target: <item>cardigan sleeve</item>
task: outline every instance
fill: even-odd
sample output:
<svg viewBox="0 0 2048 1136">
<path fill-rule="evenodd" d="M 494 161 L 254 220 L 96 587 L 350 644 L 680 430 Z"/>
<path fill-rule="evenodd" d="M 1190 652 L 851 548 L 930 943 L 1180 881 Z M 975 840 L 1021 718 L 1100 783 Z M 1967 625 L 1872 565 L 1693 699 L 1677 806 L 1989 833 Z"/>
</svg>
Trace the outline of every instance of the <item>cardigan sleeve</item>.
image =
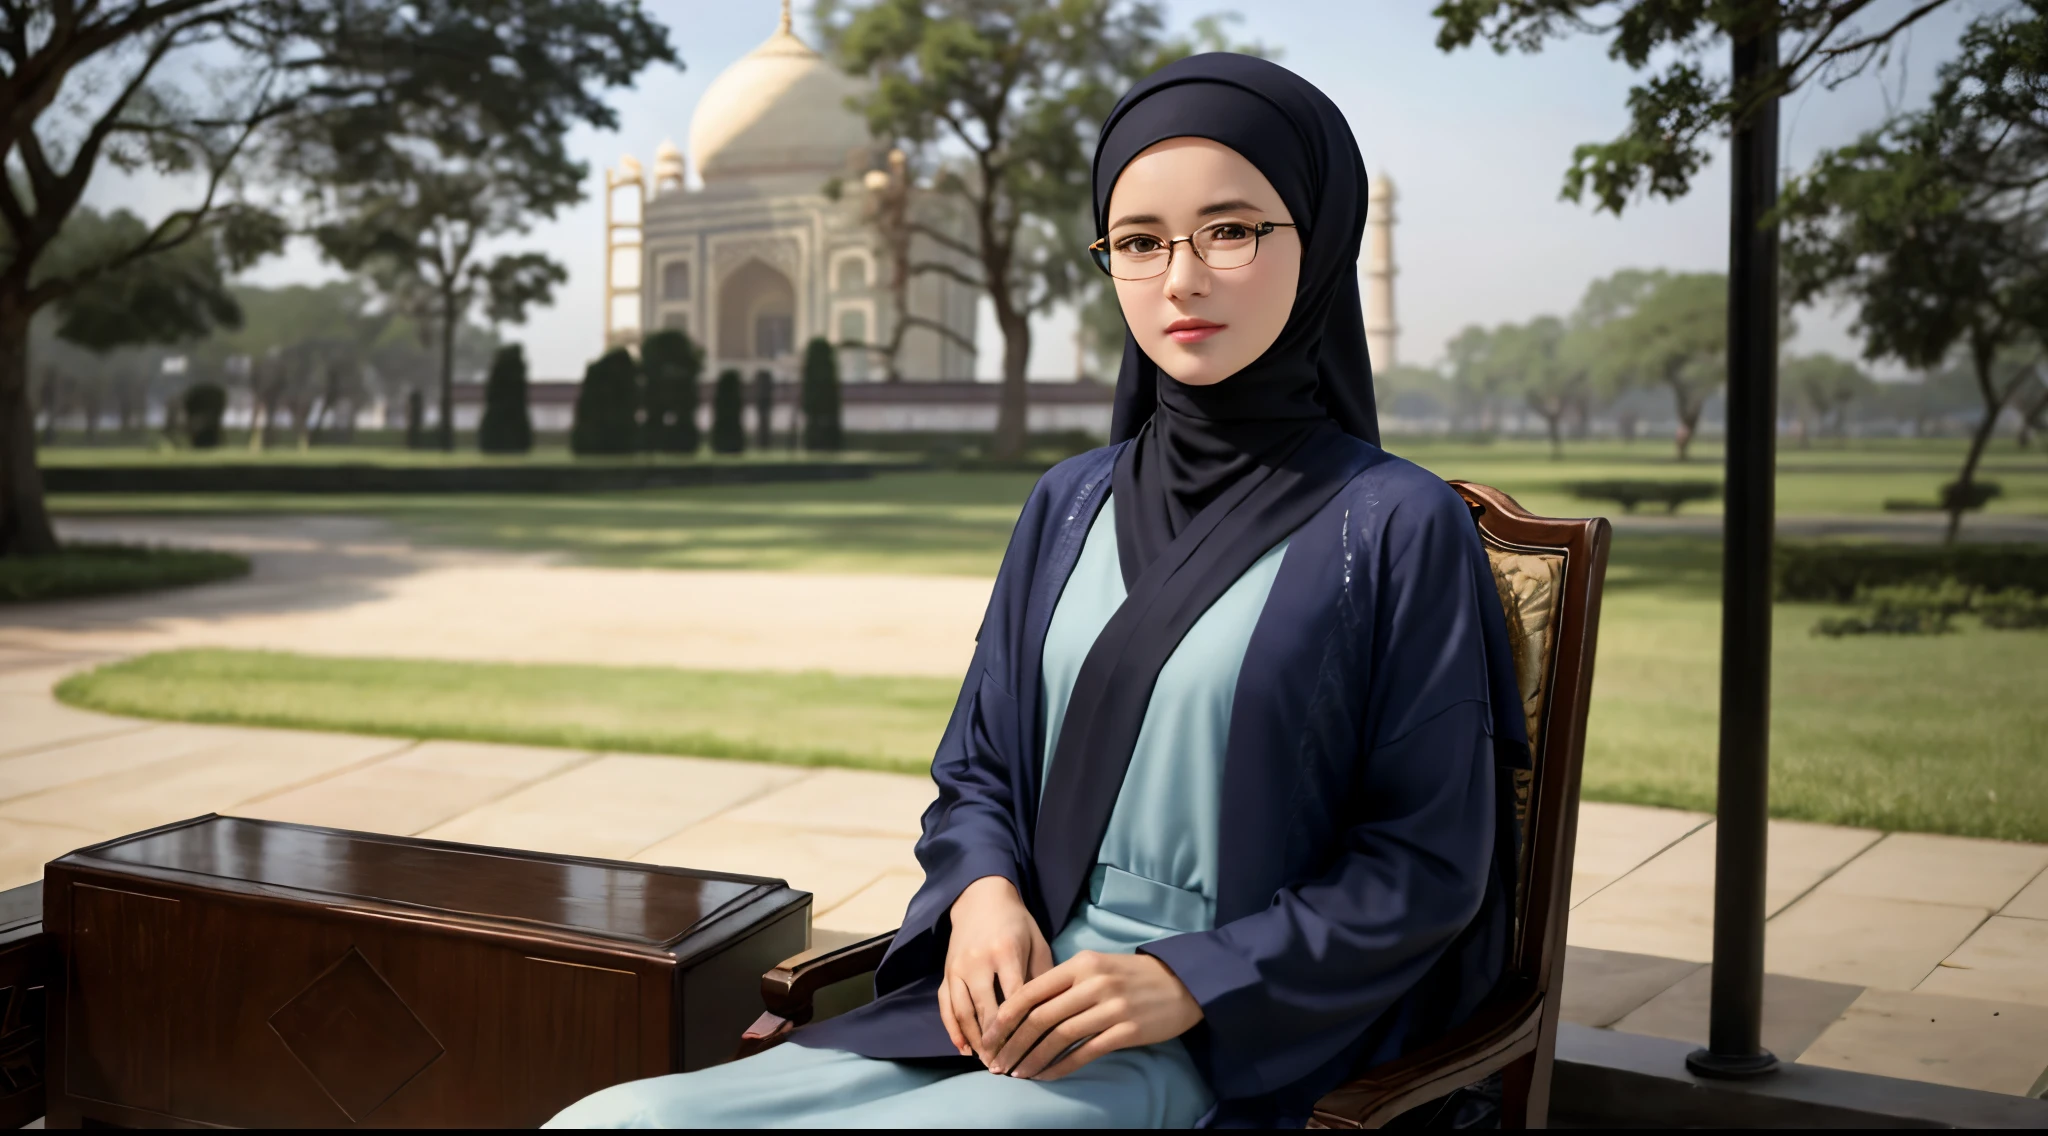
<svg viewBox="0 0 2048 1136">
<path fill-rule="evenodd" d="M 1204 932 L 1174 936 L 1139 948 L 1167 963 L 1203 1008 L 1205 1019 L 1190 1040 L 1220 1097 L 1250 1097 L 1289 1086 L 1333 1062 L 1370 1024 L 1419 982 L 1477 913 L 1485 896 L 1496 829 L 1494 713 L 1489 696 L 1489 657 L 1483 604 L 1499 605 L 1481 547 L 1462 501 L 1439 481 L 1442 495 L 1425 490 L 1398 503 L 1368 553 L 1371 626 L 1356 628 L 1367 668 L 1349 825 L 1317 872 L 1277 891 L 1266 908 Z"/>
<path fill-rule="evenodd" d="M 985 876 L 1001 876 L 1028 895 L 1024 873 L 1029 856 L 1021 817 L 1026 814 L 1017 792 L 1027 755 L 1015 751 L 1026 736 L 1016 695 L 1019 643 L 1051 505 L 1047 480 L 1041 479 L 1020 515 L 991 594 L 974 655 L 951 718 L 936 751 L 930 772 L 938 793 L 922 817 L 922 833 L 914 851 L 926 875 L 876 976 L 876 993 L 884 994 L 940 967 L 949 928 L 946 917 L 954 901 L 969 884 Z"/>
</svg>

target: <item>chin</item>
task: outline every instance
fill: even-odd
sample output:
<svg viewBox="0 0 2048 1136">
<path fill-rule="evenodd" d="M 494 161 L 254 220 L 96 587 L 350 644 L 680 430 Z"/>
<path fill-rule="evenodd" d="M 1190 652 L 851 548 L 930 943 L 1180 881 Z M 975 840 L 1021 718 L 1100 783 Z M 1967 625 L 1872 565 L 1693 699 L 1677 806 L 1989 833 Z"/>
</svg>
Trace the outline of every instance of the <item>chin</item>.
<svg viewBox="0 0 2048 1136">
<path fill-rule="evenodd" d="M 1214 385 L 1234 373 L 1239 368 L 1228 368 L 1213 358 L 1188 352 L 1177 344 L 1168 343 L 1168 349 L 1152 355 L 1154 362 L 1168 375 L 1185 385 L 1196 386 Z"/>
</svg>

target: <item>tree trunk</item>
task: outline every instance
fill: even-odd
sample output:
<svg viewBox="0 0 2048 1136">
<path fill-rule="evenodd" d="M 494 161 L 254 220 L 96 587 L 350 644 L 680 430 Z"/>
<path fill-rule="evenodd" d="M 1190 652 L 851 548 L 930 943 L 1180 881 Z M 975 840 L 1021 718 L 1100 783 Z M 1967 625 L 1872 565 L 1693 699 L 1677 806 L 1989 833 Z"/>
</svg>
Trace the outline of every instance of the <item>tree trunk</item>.
<svg viewBox="0 0 2048 1136">
<path fill-rule="evenodd" d="M 46 510 L 43 486 L 37 462 L 33 407 L 29 398 L 28 317 L 10 312 L 0 315 L 0 556 L 45 555 L 57 551 L 57 541 Z"/>
<path fill-rule="evenodd" d="M 1704 398 L 1693 401 L 1682 383 L 1667 380 L 1672 387 L 1679 419 L 1679 426 L 1675 434 L 1676 457 L 1679 462 L 1689 461 L 1689 447 L 1696 434 L 1698 420 L 1704 408 Z"/>
<path fill-rule="evenodd" d="M 1024 459 L 1028 436 L 1028 394 L 1026 375 L 1031 339 L 1028 317 L 1011 309 L 1005 295 L 996 302 L 999 325 L 1004 335 L 1004 363 L 997 422 L 991 456 L 1000 461 L 1017 461 Z"/>
<path fill-rule="evenodd" d="M 455 294 L 453 288 L 444 288 L 441 337 L 439 449 L 452 453 L 455 448 L 455 435 L 452 388 L 455 334 L 458 315 Z"/>
<path fill-rule="evenodd" d="M 1949 518 L 1944 540 L 1945 544 L 1955 544 L 1963 516 L 1966 511 L 1977 467 L 2006 405 L 2010 402 L 2025 380 L 2024 376 L 2016 378 L 2003 392 L 1999 391 L 1991 372 L 1994 356 L 1991 348 L 1980 343 L 1973 345 L 1973 356 L 1980 395 L 1984 404 L 1984 416 L 1972 434 L 1970 447 L 1948 506 Z"/>
</svg>

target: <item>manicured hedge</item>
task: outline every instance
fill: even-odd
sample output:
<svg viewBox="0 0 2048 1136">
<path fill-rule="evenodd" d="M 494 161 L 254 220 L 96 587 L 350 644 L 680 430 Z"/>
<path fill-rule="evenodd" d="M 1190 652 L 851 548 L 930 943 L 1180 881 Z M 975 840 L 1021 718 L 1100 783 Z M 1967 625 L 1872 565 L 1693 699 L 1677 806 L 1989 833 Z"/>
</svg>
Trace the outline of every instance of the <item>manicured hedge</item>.
<svg viewBox="0 0 2048 1136">
<path fill-rule="evenodd" d="M 1699 480 L 1609 479 L 1603 480 L 1569 482 L 1566 487 L 1576 498 L 1590 500 L 1610 500 L 1619 503 L 1625 512 L 1633 513 L 1639 504 L 1648 503 L 1662 505 L 1667 513 L 1675 513 L 1686 502 L 1712 500 L 1720 497 L 1721 487 L 1718 482 Z"/>
<path fill-rule="evenodd" d="M 1776 590 L 1779 601 L 1845 603 L 1855 601 L 1859 590 L 1913 584 L 1934 585 L 1946 579 L 1990 593 L 2019 588 L 2035 595 L 2048 595 L 2048 545 L 2015 543 L 1940 545 L 1863 544 L 1780 541 L 1776 548 Z"/>
</svg>

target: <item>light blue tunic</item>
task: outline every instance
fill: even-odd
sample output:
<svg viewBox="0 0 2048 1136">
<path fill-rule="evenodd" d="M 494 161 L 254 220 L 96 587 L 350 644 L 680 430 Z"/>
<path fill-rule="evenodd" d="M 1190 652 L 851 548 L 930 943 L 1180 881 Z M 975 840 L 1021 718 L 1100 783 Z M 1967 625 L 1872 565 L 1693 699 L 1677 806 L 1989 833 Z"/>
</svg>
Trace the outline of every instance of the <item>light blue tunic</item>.
<svg viewBox="0 0 2048 1136">
<path fill-rule="evenodd" d="M 708 1070 L 632 1082 L 601 1091 L 562 1111 L 546 1127 L 1191 1127 L 1214 1100 L 1179 1040 L 1114 1052 L 1053 1083 L 931 1068 L 790 1044 Z M 1254 564 L 1193 626 L 1160 672 L 1090 879 L 1089 892 L 1050 947 L 1057 962 L 1084 950 L 1126 953 L 1161 937 L 1211 928 L 1215 909 L 1222 765 L 1241 660 L 1286 551 L 1285 541 Z M 1125 597 L 1116 539 L 1113 501 L 1105 501 L 1055 608 L 1043 654 L 1048 769 L 1078 672 L 1092 643 Z"/>
</svg>

